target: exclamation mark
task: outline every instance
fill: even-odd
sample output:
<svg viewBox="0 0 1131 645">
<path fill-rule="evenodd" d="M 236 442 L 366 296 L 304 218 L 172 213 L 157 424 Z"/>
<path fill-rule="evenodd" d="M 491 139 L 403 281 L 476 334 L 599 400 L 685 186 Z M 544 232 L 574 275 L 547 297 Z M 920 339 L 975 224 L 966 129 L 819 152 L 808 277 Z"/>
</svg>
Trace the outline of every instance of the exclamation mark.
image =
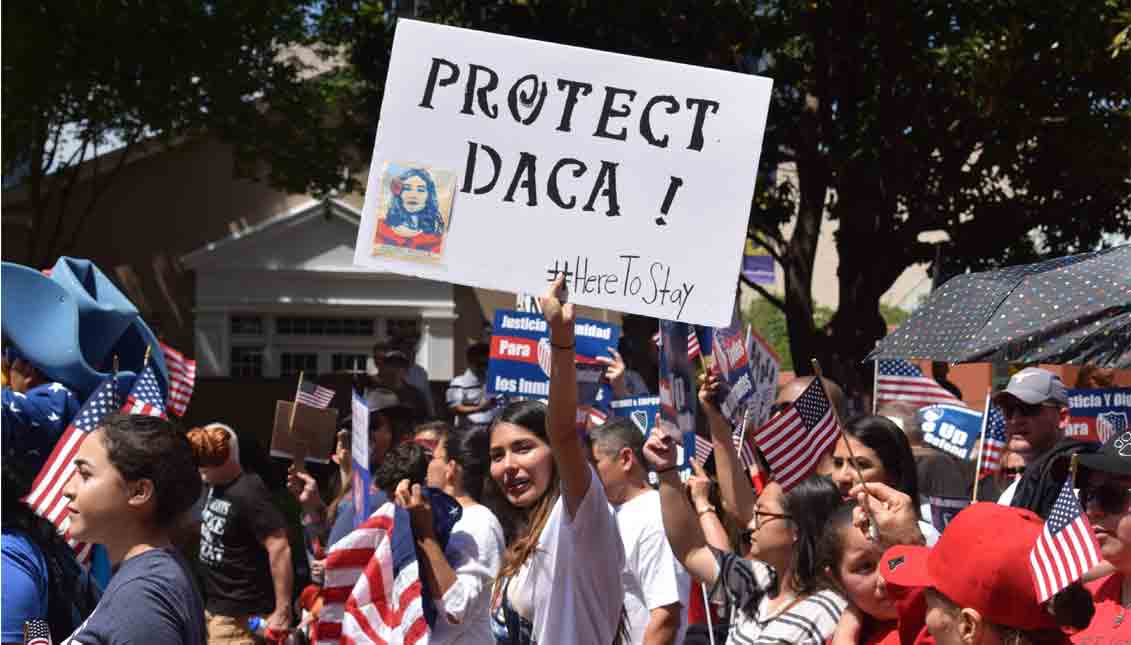
<svg viewBox="0 0 1131 645">
<path fill-rule="evenodd" d="M 683 179 L 673 176 L 670 177 L 669 186 L 661 208 L 661 216 L 655 219 L 656 224 L 662 226 L 667 223 L 664 218 L 668 213 L 676 193 L 683 183 Z"/>
</svg>

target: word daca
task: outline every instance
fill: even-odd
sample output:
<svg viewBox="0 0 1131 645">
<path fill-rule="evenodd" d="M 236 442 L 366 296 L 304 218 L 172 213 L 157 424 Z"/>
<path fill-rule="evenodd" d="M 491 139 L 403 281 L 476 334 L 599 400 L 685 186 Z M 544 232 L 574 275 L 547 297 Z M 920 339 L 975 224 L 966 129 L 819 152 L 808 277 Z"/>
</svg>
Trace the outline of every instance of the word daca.
<svg viewBox="0 0 1131 645">
<path fill-rule="evenodd" d="M 685 108 L 692 119 L 687 150 L 702 151 L 704 144 L 704 127 L 708 116 L 718 112 L 721 103 L 714 100 L 688 97 L 682 104 L 674 95 L 661 94 L 650 97 L 638 112 L 638 132 L 647 144 L 660 148 L 667 148 L 672 140 L 668 132 L 658 137 L 653 125 L 654 111 L 658 108 L 668 115 L 675 115 Z M 535 123 L 541 115 L 550 91 L 547 83 L 534 74 L 526 74 L 513 82 L 507 92 L 507 107 L 514 121 L 526 127 Z M 467 65 L 461 114 L 474 115 L 477 107 L 480 114 L 491 119 L 499 118 L 499 104 L 492 100 L 492 93 L 499 89 L 499 75 L 488 67 L 472 63 Z M 603 104 L 592 136 L 626 142 L 629 128 L 611 122 L 632 116 L 637 91 L 605 85 Z M 443 58 L 433 57 L 419 107 L 434 110 L 433 101 L 435 90 L 456 84 L 461 76 L 460 66 Z M 562 132 L 572 132 L 574 110 L 578 102 L 593 93 L 595 87 L 587 82 L 556 78 L 557 94 L 565 93 L 556 130 Z"/>
</svg>

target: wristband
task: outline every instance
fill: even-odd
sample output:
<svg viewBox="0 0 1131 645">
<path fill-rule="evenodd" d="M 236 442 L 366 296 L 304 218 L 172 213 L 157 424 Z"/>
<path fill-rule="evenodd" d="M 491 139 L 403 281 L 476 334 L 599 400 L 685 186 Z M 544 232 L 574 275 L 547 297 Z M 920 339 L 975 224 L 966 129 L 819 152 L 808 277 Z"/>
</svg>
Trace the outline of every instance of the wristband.
<svg viewBox="0 0 1131 645">
<path fill-rule="evenodd" d="M 550 344 L 552 348 L 563 350 L 572 350 L 576 347 L 576 342 L 572 343 L 568 345 L 559 345 L 552 342 Z"/>
<path fill-rule="evenodd" d="M 701 516 L 707 513 L 717 513 L 716 508 L 712 505 L 709 504 L 697 509 L 697 515 Z"/>
</svg>

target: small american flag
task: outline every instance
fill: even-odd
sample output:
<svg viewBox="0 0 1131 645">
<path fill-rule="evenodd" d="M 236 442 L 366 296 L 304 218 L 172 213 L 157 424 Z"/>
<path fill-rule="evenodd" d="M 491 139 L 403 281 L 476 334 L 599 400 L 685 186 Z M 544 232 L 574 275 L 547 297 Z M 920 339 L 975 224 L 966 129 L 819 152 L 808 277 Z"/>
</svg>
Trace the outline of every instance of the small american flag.
<svg viewBox="0 0 1131 645">
<path fill-rule="evenodd" d="M 80 562 L 87 565 L 91 554 L 90 545 L 77 542 L 68 536 L 69 516 L 66 512 L 67 499 L 62 496 L 63 489 L 75 471 L 74 460 L 83 442 L 89 434 L 100 426 L 104 419 L 118 409 L 116 398 L 114 378 L 109 378 L 96 388 L 76 415 L 71 424 L 57 442 L 52 452 L 33 482 L 32 489 L 22 500 L 38 515 L 51 522 L 66 539 L 68 543 L 75 551 Z"/>
<path fill-rule="evenodd" d="M 167 403 L 167 409 L 178 416 L 184 415 L 192 395 L 194 388 L 196 372 L 196 361 L 187 358 L 180 352 L 161 342 L 161 348 L 164 354 L 165 362 L 169 378 L 169 389 Z"/>
<path fill-rule="evenodd" d="M 819 379 L 814 379 L 801 395 L 778 416 L 772 419 L 754 433 L 754 439 L 771 467 L 775 479 L 785 491 L 809 475 L 822 456 L 836 441 L 838 430 L 837 421 Z"/>
<path fill-rule="evenodd" d="M 122 409 L 123 413 L 167 418 L 165 411 L 164 399 L 152 365 L 147 365 L 135 382 Z"/>
<path fill-rule="evenodd" d="M 396 523 L 410 521 L 403 508 L 399 514 L 395 505 L 388 501 L 356 529 L 334 545 L 327 554 L 323 590 L 323 606 L 312 639 L 316 645 L 391 643 L 407 645 L 428 643 L 430 630 L 424 611 L 423 590 L 410 531 L 407 546 L 396 544 L 405 531 L 396 531 Z"/>
<path fill-rule="evenodd" d="M 695 451 L 694 460 L 701 468 L 713 452 L 713 446 L 712 442 L 696 434 L 695 439 Z"/>
<path fill-rule="evenodd" d="M 876 406 L 881 406 L 887 403 L 906 402 L 919 407 L 942 403 L 956 404 L 965 406 L 964 402 L 942 387 L 933 379 L 924 375 L 917 366 L 903 359 L 879 360 L 875 388 Z"/>
<path fill-rule="evenodd" d="M 317 385 L 313 382 L 302 380 L 299 384 L 295 399 L 296 403 L 298 403 L 318 408 L 327 408 L 331 402 L 335 394 L 334 390 Z"/>
<path fill-rule="evenodd" d="M 31 619 L 24 622 L 24 630 L 23 641 L 24 645 L 52 645 L 52 639 L 47 621 L 42 619 Z"/>
<path fill-rule="evenodd" d="M 700 356 L 702 352 L 699 337 L 700 334 L 704 334 L 706 339 L 707 347 L 711 348 L 711 336 L 712 328 L 706 327 L 692 326 L 689 330 L 687 337 L 687 353 L 689 360 L 694 361 Z M 661 343 L 661 336 L 658 330 L 652 337 L 653 342 L 658 348 Z"/>
<path fill-rule="evenodd" d="M 753 468 L 756 463 L 753 450 L 748 441 L 742 439 L 740 433 L 736 432 L 731 436 L 743 464 L 748 469 Z"/>
<path fill-rule="evenodd" d="M 981 464 L 978 475 L 978 479 L 997 473 L 1001 467 L 1001 457 L 1007 442 L 1007 438 L 1005 434 L 1005 419 L 999 408 L 990 402 L 987 407 L 986 431 L 981 450 Z"/>
<path fill-rule="evenodd" d="M 1100 549 L 1088 520 L 1073 489 L 1072 479 L 1068 477 L 1056 501 L 1042 531 L 1030 555 L 1030 565 L 1039 602 L 1044 602 L 1080 578 L 1100 562 Z"/>
</svg>

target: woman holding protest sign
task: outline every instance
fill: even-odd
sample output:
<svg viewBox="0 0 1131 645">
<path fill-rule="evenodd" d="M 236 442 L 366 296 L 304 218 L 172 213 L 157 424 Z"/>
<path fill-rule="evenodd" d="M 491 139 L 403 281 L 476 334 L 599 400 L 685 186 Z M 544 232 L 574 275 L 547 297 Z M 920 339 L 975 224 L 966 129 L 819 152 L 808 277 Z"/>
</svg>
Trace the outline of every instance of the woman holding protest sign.
<svg viewBox="0 0 1131 645">
<path fill-rule="evenodd" d="M 499 642 L 514 645 L 569 643 L 610 644 L 623 636 L 621 573 L 626 562 L 617 522 L 575 426 L 577 403 L 573 304 L 564 304 L 564 277 L 559 275 L 540 304 L 549 326 L 552 353 L 549 406 L 533 400 L 509 404 L 489 428 L 490 481 L 504 499 L 500 505 L 508 540 L 494 593 L 496 632 Z"/>
<path fill-rule="evenodd" d="M 113 415 L 82 442 L 75 460 L 76 470 L 64 488 L 71 535 L 76 540 L 104 545 L 116 570 L 93 613 L 64 643 L 160 643 L 198 645 L 205 641 L 204 607 L 187 564 L 172 546 L 171 536 L 176 522 L 197 501 L 202 488 L 195 455 L 186 437 L 168 422 L 157 417 L 134 415 Z"/>
</svg>

